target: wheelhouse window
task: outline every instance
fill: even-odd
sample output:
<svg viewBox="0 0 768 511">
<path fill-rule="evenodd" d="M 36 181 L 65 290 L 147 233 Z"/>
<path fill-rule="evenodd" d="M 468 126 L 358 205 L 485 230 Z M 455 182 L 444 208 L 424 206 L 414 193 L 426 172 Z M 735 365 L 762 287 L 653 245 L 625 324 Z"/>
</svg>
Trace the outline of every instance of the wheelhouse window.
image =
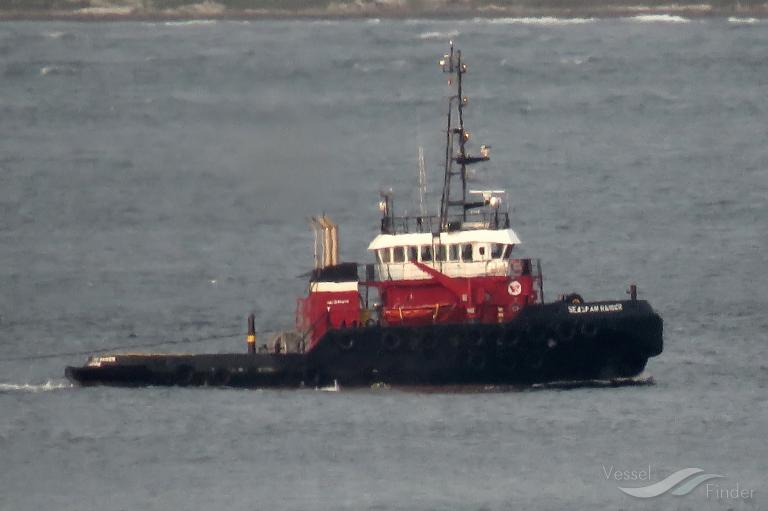
<svg viewBox="0 0 768 511">
<path fill-rule="evenodd" d="M 502 256 L 504 248 L 504 244 L 494 243 L 491 247 L 491 257 L 494 259 L 500 259 Z"/>
<path fill-rule="evenodd" d="M 405 261 L 405 252 L 404 247 L 400 246 L 398 247 L 394 247 L 393 252 L 393 262 L 397 263 L 401 263 Z"/>
<path fill-rule="evenodd" d="M 414 246 L 408 246 L 407 249 L 408 261 L 414 262 L 413 261 L 418 261 L 418 251 L 419 253 L 418 247 Z"/>
<path fill-rule="evenodd" d="M 459 245 L 455 244 L 451 244 L 450 246 L 449 244 L 449 260 L 451 261 L 455 261 L 459 260 Z"/>
<path fill-rule="evenodd" d="M 379 249 L 379 256 L 382 263 L 389 263 L 390 261 L 390 250 L 389 248 Z"/>
<path fill-rule="evenodd" d="M 503 256 L 503 259 L 509 259 L 511 255 L 514 245 L 509 244 L 511 245 L 506 245 L 505 248 Z"/>
<path fill-rule="evenodd" d="M 480 260 L 484 260 L 486 259 L 485 254 L 486 256 L 486 247 L 484 246 L 479 246 L 477 250 L 478 254 L 478 259 Z"/>
<path fill-rule="evenodd" d="M 444 245 L 438 245 L 436 251 L 436 260 L 439 261 L 445 261 L 446 259 L 446 246 Z"/>
<path fill-rule="evenodd" d="M 470 262 L 473 260 L 472 253 L 472 245 L 468 243 L 466 244 L 462 244 L 461 247 L 461 256 L 463 261 L 466 262 Z"/>
<path fill-rule="evenodd" d="M 424 245 L 426 246 L 421 246 L 421 261 L 423 262 L 427 262 L 432 261 L 432 247 L 428 245 Z"/>
</svg>

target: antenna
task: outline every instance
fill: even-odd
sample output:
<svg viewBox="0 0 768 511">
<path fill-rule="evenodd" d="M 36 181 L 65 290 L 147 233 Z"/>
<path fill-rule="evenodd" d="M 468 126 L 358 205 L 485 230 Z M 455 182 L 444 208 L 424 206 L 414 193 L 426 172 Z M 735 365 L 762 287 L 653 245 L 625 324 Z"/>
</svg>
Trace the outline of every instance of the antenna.
<svg viewBox="0 0 768 511">
<path fill-rule="evenodd" d="M 418 170 L 419 198 L 420 214 L 423 218 L 426 214 L 424 203 L 424 200 L 427 192 L 426 169 L 424 155 L 424 150 L 423 146 L 419 146 L 418 153 Z"/>
<path fill-rule="evenodd" d="M 489 160 L 489 146 L 481 146 L 480 156 L 469 155 L 466 146 L 470 139 L 470 132 L 464 127 L 464 110 L 468 105 L 469 101 L 467 97 L 463 96 L 463 76 L 468 70 L 468 66 L 462 59 L 462 52 L 454 48 L 453 40 L 449 42 L 449 53 L 444 54 L 439 63 L 444 73 L 452 75 L 448 82 L 452 90 L 448 100 L 445 159 L 444 170 L 444 177 L 441 201 L 440 216 L 440 230 L 445 231 L 460 228 L 467 218 L 467 211 L 485 205 L 484 201 L 476 203 L 467 200 L 467 166 L 472 164 Z M 452 191 L 452 181 L 454 177 L 460 179 L 461 189 Z M 451 210 L 458 210 L 459 214 L 454 216 L 455 220 L 449 219 Z M 454 109 L 457 114 L 454 118 Z M 458 168 L 454 168 L 454 162 Z"/>
</svg>

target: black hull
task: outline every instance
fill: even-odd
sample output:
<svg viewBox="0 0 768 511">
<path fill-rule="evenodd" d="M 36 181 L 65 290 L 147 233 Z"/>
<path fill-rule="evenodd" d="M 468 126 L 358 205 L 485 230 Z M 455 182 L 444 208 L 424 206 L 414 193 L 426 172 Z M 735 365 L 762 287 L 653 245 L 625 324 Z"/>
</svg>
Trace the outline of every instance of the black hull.
<svg viewBox="0 0 768 511">
<path fill-rule="evenodd" d="M 369 327 L 329 331 L 313 350 L 305 354 L 291 354 L 113 355 L 97 358 L 99 362 L 80 367 L 66 367 L 66 377 L 81 385 L 104 385 L 127 386 L 165 385 L 196 386 L 200 385 L 263 388 L 320 387 L 337 384 L 343 386 L 369 386 L 375 384 L 430 386 L 457 385 L 522 385 L 565 380 L 572 381 L 631 377 L 643 372 L 648 358 L 662 353 L 662 320 L 645 301 L 592 302 L 578 307 L 562 303 L 528 307 L 511 322 L 500 324 L 435 325 L 420 327 Z"/>
</svg>

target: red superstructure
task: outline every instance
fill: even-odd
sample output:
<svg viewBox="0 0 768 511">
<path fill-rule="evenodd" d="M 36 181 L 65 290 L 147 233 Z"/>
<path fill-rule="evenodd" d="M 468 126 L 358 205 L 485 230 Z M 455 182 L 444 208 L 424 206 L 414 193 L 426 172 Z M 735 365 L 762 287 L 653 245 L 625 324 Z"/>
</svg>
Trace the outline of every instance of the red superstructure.
<svg viewBox="0 0 768 511">
<path fill-rule="evenodd" d="M 311 278 L 307 297 L 298 301 L 297 330 L 308 335 L 308 348 L 312 348 L 328 329 L 352 327 L 374 322 L 386 326 L 416 326 L 446 323 L 499 323 L 511 321 L 526 305 L 543 302 L 540 267 L 533 260 L 513 258 L 513 253 L 520 240 L 511 228 L 508 211 L 501 211 L 505 192 L 497 190 L 467 190 L 467 166 L 489 160 L 489 148 L 482 145 L 478 155 L 471 155 L 466 148 L 471 137 L 464 126 L 463 111 L 469 101 L 462 93 L 462 76 L 468 69 L 451 43 L 451 50 L 440 62 L 444 72 L 451 74 L 444 176 L 439 214 L 418 216 L 394 217 L 392 194 L 383 192 L 379 207 L 382 214 L 380 232 L 368 246 L 376 258 L 375 264 L 365 265 L 365 278 L 357 277 L 363 273 L 356 265 L 338 262 L 338 227 L 325 216 L 312 220 L 315 231 L 315 268 Z M 370 299 L 371 290 L 378 295 L 376 302 Z M 425 187 L 425 175 L 420 175 L 420 186 Z M 461 186 L 451 186 L 458 179 Z"/>
<path fill-rule="evenodd" d="M 361 298 L 357 276 L 358 265 L 354 263 L 345 263 L 338 265 L 315 269 L 312 273 L 308 296 L 299 300 L 297 307 L 297 331 L 308 338 L 307 349 L 311 349 L 328 329 L 351 328 L 361 326 L 365 323 L 365 311 L 361 307 Z"/>
<path fill-rule="evenodd" d="M 530 260 L 510 260 L 510 268 L 516 268 L 507 276 L 451 277 L 415 260 L 412 264 L 430 277 L 422 280 L 394 280 L 371 283 L 378 288 L 382 300 L 380 314 L 384 323 L 391 325 L 421 325 L 439 323 L 460 323 L 472 321 L 483 323 L 491 323 L 508 321 L 527 305 L 537 302 L 537 293 L 534 289 Z"/>
</svg>

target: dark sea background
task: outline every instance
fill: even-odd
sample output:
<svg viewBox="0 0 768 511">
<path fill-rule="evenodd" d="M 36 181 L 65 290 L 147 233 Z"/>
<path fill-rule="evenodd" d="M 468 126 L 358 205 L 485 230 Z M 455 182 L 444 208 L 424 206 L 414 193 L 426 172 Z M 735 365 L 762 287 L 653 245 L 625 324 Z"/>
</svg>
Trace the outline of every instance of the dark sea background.
<svg viewBox="0 0 768 511">
<path fill-rule="evenodd" d="M 768 21 L 741 19 L 688 20 L 665 16 L 602 20 L 512 19 L 106 23 L 0 22 L 0 510 L 397 510 L 768 509 L 768 313 L 768 128 Z M 632 281 L 665 319 L 665 352 L 647 365 L 655 386 L 477 393 L 422 393 L 397 390 L 290 391 L 159 388 L 127 389 L 71 387 L 63 377 L 64 366 L 85 363 L 86 354 L 100 350 L 245 351 L 245 316 L 253 310 L 260 333 L 289 327 L 313 257 L 309 216 L 326 212 L 341 225 L 342 259 L 367 262 L 366 246 L 376 233 L 378 192 L 392 185 L 398 211 L 416 211 L 417 147 L 424 145 L 431 192 L 439 182 L 447 86 L 437 64 L 450 39 L 456 40 L 469 64 L 467 124 L 475 142 L 492 145 L 492 162 L 478 169 L 473 187 L 506 188 L 514 224 L 528 256 L 542 258 L 547 299 L 575 290 L 589 299 L 619 299 Z M 756 489 L 752 501 L 708 499 L 703 485 L 686 497 L 664 496 L 643 502 L 616 489 L 650 483 L 606 481 L 604 470 L 641 470 L 651 465 L 653 482 L 687 466 L 726 476 L 718 486 Z"/>
</svg>

